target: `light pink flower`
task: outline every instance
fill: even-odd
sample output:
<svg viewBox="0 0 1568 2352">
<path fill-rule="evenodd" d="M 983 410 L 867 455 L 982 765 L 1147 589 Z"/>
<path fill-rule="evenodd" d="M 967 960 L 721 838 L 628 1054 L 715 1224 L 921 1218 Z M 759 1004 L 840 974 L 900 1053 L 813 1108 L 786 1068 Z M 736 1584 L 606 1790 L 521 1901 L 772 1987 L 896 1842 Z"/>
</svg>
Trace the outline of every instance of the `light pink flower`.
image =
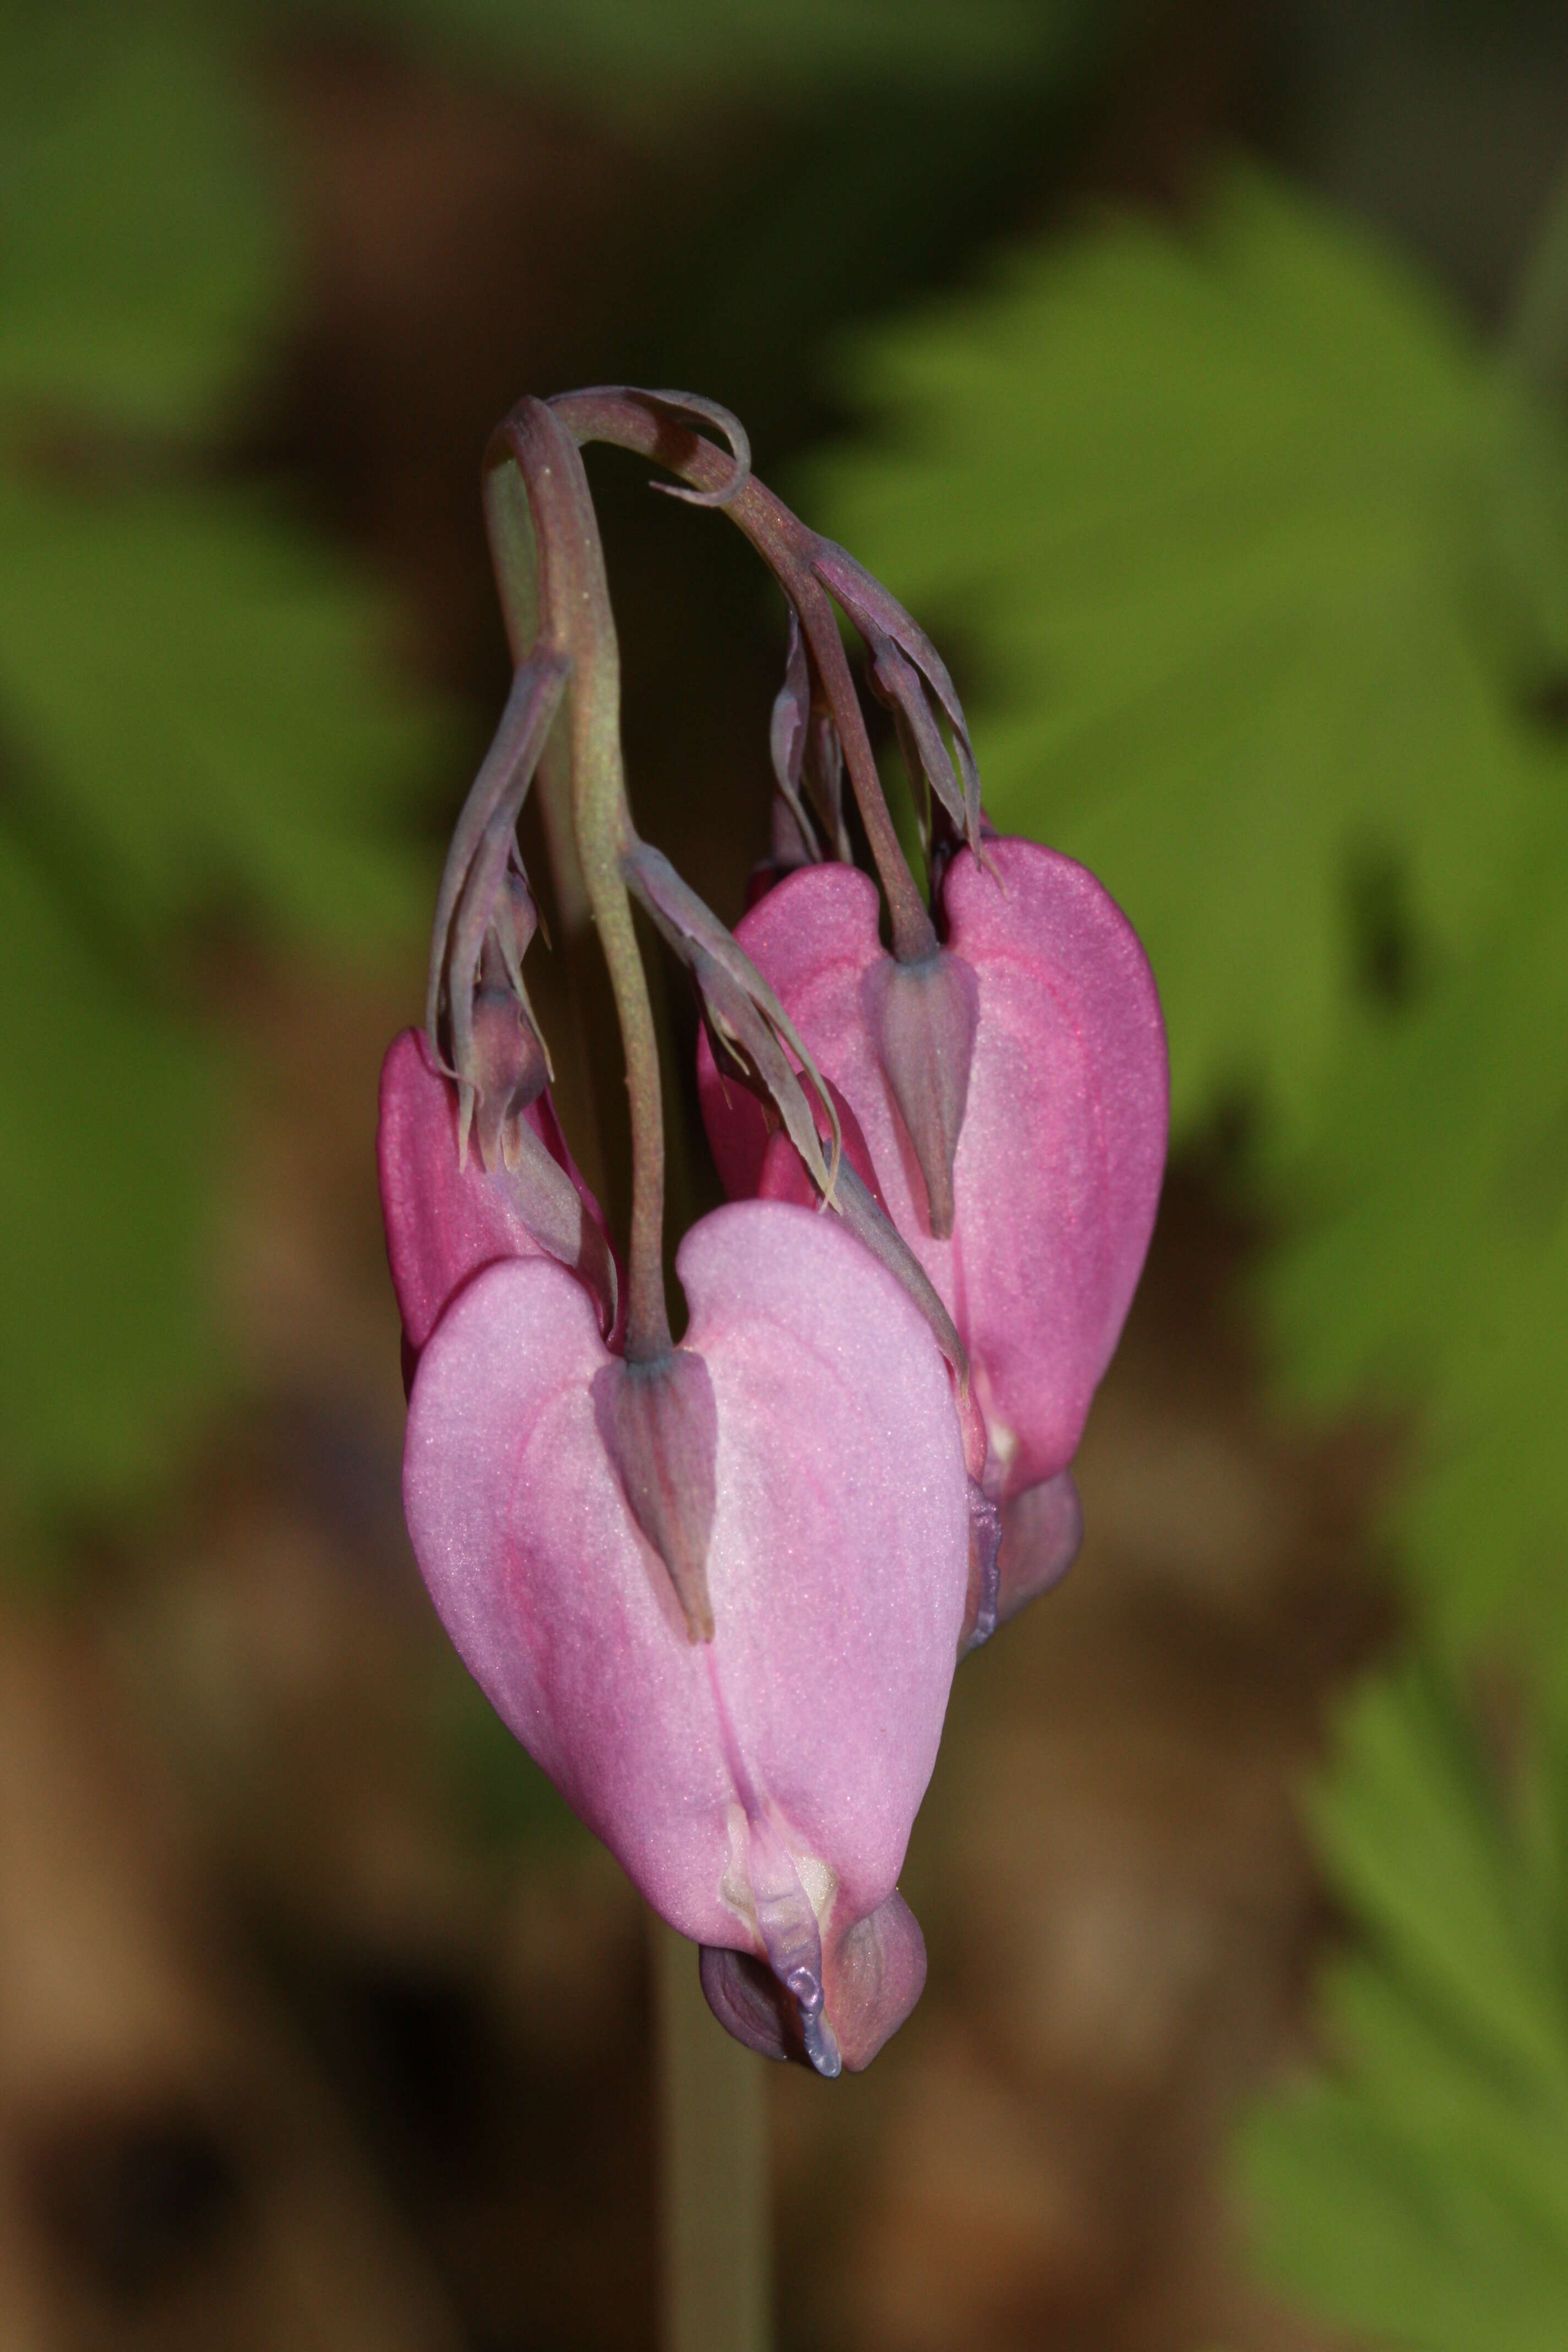
<svg viewBox="0 0 1568 2352">
<path fill-rule="evenodd" d="M 1164 1034 L 1155 987 L 1139 940 L 1100 884 L 1077 863 L 1026 840 L 989 839 L 984 863 L 965 849 L 948 866 L 941 897 L 945 944 L 928 966 L 898 966 L 880 944 L 876 886 L 848 865 L 809 866 L 790 876 L 746 914 L 735 936 L 773 988 L 816 1063 L 852 1106 L 891 1216 L 950 1311 L 966 1349 L 989 1442 L 988 1486 L 1005 1499 L 1064 1472 L 1077 1446 L 1091 1396 L 1115 1347 L 1150 1241 L 1164 1160 L 1168 1099 Z M 704 1039 L 699 1076 L 706 1121 L 725 1188 L 739 1197 L 758 1190 L 768 1140 L 761 1111 L 740 1088 L 722 1085 Z M 944 1152 L 951 1167 L 951 1223 L 942 1198 Z"/>
<path fill-rule="evenodd" d="M 705 1370 L 711 1464 L 696 1480 L 676 1447 L 670 1480 L 700 1489 L 711 1640 L 693 1639 L 691 1617 L 629 1496 L 614 1403 L 623 1384 L 656 1373 L 609 1352 L 588 1290 L 549 1257 L 513 1257 L 475 1276 L 429 1335 L 413 1387 L 404 1470 L 406 1514 L 420 1567 L 452 1640 L 500 1714 L 667 1921 L 704 1946 L 703 1983 L 723 2021 L 759 2048 L 803 2047 L 822 2072 L 864 2065 L 919 1997 L 924 1947 L 895 1885 L 913 1819 L 933 1766 L 966 1602 L 969 1486 L 946 1369 L 925 1319 L 908 1294 L 829 1212 L 762 1200 L 720 1209 L 688 1233 L 677 1259 L 691 1317 L 678 1359 Z"/>
</svg>

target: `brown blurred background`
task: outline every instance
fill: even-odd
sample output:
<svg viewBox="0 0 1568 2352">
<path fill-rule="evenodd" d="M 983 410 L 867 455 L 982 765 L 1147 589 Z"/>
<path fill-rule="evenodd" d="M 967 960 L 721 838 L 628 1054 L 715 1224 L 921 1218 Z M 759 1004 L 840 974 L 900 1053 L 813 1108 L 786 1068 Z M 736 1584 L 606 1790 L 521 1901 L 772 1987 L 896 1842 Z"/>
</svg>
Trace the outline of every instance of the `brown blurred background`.
<svg viewBox="0 0 1568 2352">
<path fill-rule="evenodd" d="M 221 1403 L 151 1512 L 97 1517 L 72 1536 L 64 1596 L 24 1589 L 0 1618 L 0 2346 L 468 2351 L 647 2346 L 654 2338 L 653 2085 L 644 1924 L 637 1900 L 467 1688 L 424 1599 L 401 1531 L 397 1318 L 384 1277 L 372 1159 L 375 1075 L 387 1039 L 417 1014 L 424 948 L 414 935 L 350 971 L 277 942 L 199 941 L 195 969 L 240 1041 L 214 1280 L 247 1383 Z M 1089 1534 L 1067 1586 L 963 1669 L 905 1882 L 931 1951 L 920 2011 L 864 2080 L 773 2084 L 781 2345 L 837 2352 L 1283 2352 L 1323 2341 L 1267 2305 L 1247 2278 L 1224 2186 L 1224 2136 L 1237 2102 L 1301 2047 L 1313 1955 L 1335 1930 L 1295 1821 L 1326 1706 L 1394 1622 L 1364 1533 L 1387 1454 L 1386 1434 L 1281 1435 L 1259 1397 L 1244 1276 L 1256 1236 L 1226 1199 L 1223 1141 L 1176 1170 L 1122 1352 L 1096 1404 L 1079 1467 Z M 390 590 L 406 671 L 455 715 L 417 816 L 431 887 L 449 823 L 505 685 L 476 487 L 489 425 L 523 390 L 672 378 L 733 403 L 754 429 L 760 470 L 787 467 L 834 424 L 819 356 L 837 327 L 961 278 L 990 239 L 1047 229 L 1090 192 L 1179 213 L 1207 158 L 1241 140 L 1404 235 L 1484 314 L 1496 305 L 1563 131 L 1565 46 L 1556 11 L 1519 11 L 1479 45 L 1456 5 L 1199 0 L 1130 11 L 1053 87 L 1022 100 L 987 162 L 931 201 L 906 240 L 841 213 L 788 257 L 792 303 L 770 327 L 773 283 L 744 247 L 768 182 L 800 167 L 798 120 L 760 87 L 649 139 L 570 90 L 384 35 L 370 18 L 272 31 L 258 47 L 302 240 L 301 294 L 221 457 L 233 478 L 279 483 Z M 766 718 L 782 635 L 714 520 L 647 498 L 635 468 L 596 460 L 626 673 L 628 758 L 642 826 L 727 919 L 767 836 Z M 547 955 L 534 977 L 569 1132 L 584 1076 L 560 1048 L 574 1020 Z M 985 111 L 928 126 L 985 156 Z M 692 1016 L 672 985 L 670 1025 L 684 1055 Z"/>
</svg>

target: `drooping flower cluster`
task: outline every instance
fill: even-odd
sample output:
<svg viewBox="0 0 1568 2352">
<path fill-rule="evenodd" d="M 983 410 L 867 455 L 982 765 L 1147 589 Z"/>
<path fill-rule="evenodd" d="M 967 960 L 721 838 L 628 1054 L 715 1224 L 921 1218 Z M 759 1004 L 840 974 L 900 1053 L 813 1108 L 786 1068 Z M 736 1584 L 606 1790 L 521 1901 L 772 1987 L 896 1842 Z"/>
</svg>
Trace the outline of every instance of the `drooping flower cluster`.
<svg viewBox="0 0 1568 2352">
<path fill-rule="evenodd" d="M 843 551 L 810 532 L 756 481 L 736 422 L 700 401 L 611 389 L 521 404 L 491 443 L 486 509 L 517 669 L 508 709 L 459 822 L 437 899 L 426 1027 L 395 1041 L 382 1079 L 380 1177 L 410 1386 L 404 1497 L 419 1567 L 456 1645 L 499 1712 L 664 1918 L 698 1943 L 709 2004 L 741 2040 L 831 2074 L 865 2065 L 920 1997 L 925 1948 L 896 1881 L 937 1748 L 955 1660 L 1071 1562 L 1081 1524 L 1068 1465 L 1131 1299 L 1152 1228 L 1164 1152 L 1163 1032 L 1148 966 L 1124 918 L 1084 868 L 986 826 L 963 714 L 941 659 L 904 611 Z M 771 883 L 731 936 L 633 827 L 621 776 L 616 643 L 579 444 L 596 438 L 640 450 L 683 478 L 674 495 L 727 509 L 771 566 L 790 604 L 790 651 L 771 737 L 780 799 Z M 521 966 L 536 921 L 514 827 L 539 770 L 562 904 L 592 919 L 620 1013 L 633 1126 L 633 1213 L 624 1264 L 561 1133 Z M 699 1086 L 729 1202 L 688 1233 L 675 1259 L 690 1320 L 675 1345 L 663 1289 L 663 1117 L 653 1024 L 630 911 L 634 897 L 688 967 L 704 1015 Z M 898 849 L 833 603 L 858 628 L 925 809 L 931 907 Z M 878 881 L 851 864 L 845 769 Z"/>
</svg>

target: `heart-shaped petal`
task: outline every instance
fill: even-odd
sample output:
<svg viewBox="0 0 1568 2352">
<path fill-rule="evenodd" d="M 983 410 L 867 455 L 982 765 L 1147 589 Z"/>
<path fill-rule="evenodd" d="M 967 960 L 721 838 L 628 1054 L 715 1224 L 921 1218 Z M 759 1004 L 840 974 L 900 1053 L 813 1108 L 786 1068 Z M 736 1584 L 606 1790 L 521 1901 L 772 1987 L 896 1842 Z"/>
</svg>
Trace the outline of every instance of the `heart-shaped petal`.
<svg viewBox="0 0 1568 2352">
<path fill-rule="evenodd" d="M 1092 1392 L 1112 1353 L 1147 1250 L 1163 1171 L 1169 1098 L 1163 1028 L 1152 978 L 1135 934 L 1097 880 L 1077 863 L 1025 840 L 993 840 L 984 865 L 966 850 L 953 858 L 942 887 L 948 952 L 973 969 L 979 988 L 974 1043 L 953 1169 L 954 1221 L 951 1240 L 933 1235 L 920 1160 L 896 1103 L 867 1011 L 868 979 L 889 961 L 879 935 L 879 898 L 870 879 L 847 866 L 811 866 L 785 879 L 743 919 L 737 936 L 774 989 L 815 1059 L 855 1110 L 891 1214 L 951 1312 L 968 1353 L 991 1444 L 994 1482 L 1008 1496 L 1058 1474 L 1075 1452 Z M 703 1108 L 721 1177 L 732 1193 L 755 1191 L 767 1142 L 760 1112 L 734 1089 L 721 1091 L 706 1049 L 699 1073 Z"/>
<path fill-rule="evenodd" d="M 912 1821 L 934 1762 L 967 1595 L 968 1484 L 946 1366 L 920 1312 L 897 1283 L 832 1216 L 774 1201 L 721 1208 L 688 1233 L 677 1262 L 691 1310 L 684 1348 L 706 1365 L 717 1423 L 713 1517 L 706 1568 L 714 1637 L 693 1643 L 664 1564 L 630 1510 L 595 1411 L 594 1381 L 611 1359 L 584 1287 L 549 1259 L 514 1260 L 480 1273 L 447 1310 L 426 1348 L 412 1393 L 404 1495 L 416 1556 L 448 1633 L 499 1712 L 665 1918 L 696 1941 L 778 1957 L 830 1923 L 830 1967 L 847 1931 L 892 1895 Z"/>
</svg>

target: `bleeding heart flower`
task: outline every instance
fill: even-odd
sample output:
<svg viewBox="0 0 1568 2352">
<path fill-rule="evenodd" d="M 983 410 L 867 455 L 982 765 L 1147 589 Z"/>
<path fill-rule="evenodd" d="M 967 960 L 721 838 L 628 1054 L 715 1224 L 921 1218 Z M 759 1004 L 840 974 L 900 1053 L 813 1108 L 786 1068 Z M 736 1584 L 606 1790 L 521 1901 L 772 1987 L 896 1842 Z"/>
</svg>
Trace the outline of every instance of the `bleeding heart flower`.
<svg viewBox="0 0 1568 2352">
<path fill-rule="evenodd" d="M 1164 1045 L 1152 982 L 1131 931 L 1083 869 L 1021 842 L 984 846 L 978 771 L 952 679 L 923 631 L 847 552 L 808 530 L 754 480 L 739 422 L 698 397 L 605 387 L 515 407 L 486 453 L 486 513 L 515 668 L 502 719 L 458 818 L 436 899 L 424 1034 L 397 1040 L 384 1070 L 380 1159 L 390 1254 L 414 1373 L 405 1463 L 406 1517 L 424 1576 L 454 1642 L 498 1710 L 663 1916 L 701 1946 L 701 1981 L 715 2014 L 752 2047 L 834 2072 L 865 2065 L 920 1995 L 924 1944 L 895 1882 L 936 1753 L 955 1657 L 1068 1564 L 1079 1522 L 1067 1462 L 1126 1310 L 1152 1222 L 1165 1136 Z M 796 872 L 748 917 L 741 946 L 631 819 L 620 759 L 617 646 L 581 443 L 600 436 L 642 450 L 683 477 L 676 496 L 729 511 L 775 572 L 791 610 L 790 654 L 770 733 L 783 809 L 774 867 L 849 851 L 847 787 L 887 903 L 893 955 L 879 940 L 879 888 L 847 866 Z M 559 1135 L 522 965 L 539 922 L 515 833 L 525 794 L 546 755 L 555 877 L 603 947 L 625 1053 L 633 1181 L 624 1311 L 604 1223 Z M 678 1253 L 691 1322 L 676 1346 L 665 1292 L 663 1086 L 633 899 L 689 971 L 735 1086 L 704 1066 L 704 1108 L 735 1203 L 698 1223 Z M 898 847 L 834 608 L 861 631 L 871 680 L 934 810 L 937 921 Z"/>
<path fill-rule="evenodd" d="M 1026 840 L 990 839 L 982 861 L 965 849 L 952 859 L 941 892 L 945 943 L 922 964 L 899 965 L 880 944 L 876 886 L 847 865 L 811 866 L 792 874 L 746 914 L 735 936 L 773 989 L 816 1065 L 853 1108 L 889 1212 L 950 1312 L 966 1349 L 989 1442 L 988 1489 L 1006 1501 L 1063 1473 L 1077 1446 L 1092 1393 L 1114 1349 L 1150 1240 L 1163 1165 L 1169 1098 L 1164 1034 L 1154 982 L 1136 936 L 1101 886 L 1079 864 Z M 732 1196 L 759 1191 L 769 1139 L 763 1114 L 741 1089 L 722 1084 L 705 1038 L 699 1076 L 705 1118 L 722 1180 Z M 1013 1550 L 1015 1591 L 1050 1581 L 1077 1510 L 1068 1481 Z"/>
<path fill-rule="evenodd" d="M 658 1365 L 628 1364 L 606 1349 L 590 1291 L 547 1255 L 512 1256 L 473 1277 L 429 1334 L 413 1387 L 404 1473 L 407 1520 L 426 1581 L 455 1643 L 500 1715 L 666 1920 L 704 1946 L 702 1982 L 720 2018 L 756 2049 L 804 2052 L 823 2073 L 863 2066 L 918 1999 L 925 1970 L 921 1933 L 895 1889 L 910 1827 L 933 1766 L 967 1598 L 970 1486 L 946 1367 L 920 1307 L 831 1213 L 763 1200 L 720 1209 L 687 1234 L 677 1261 L 691 1312 L 685 1341 Z"/>
<path fill-rule="evenodd" d="M 493 1169 L 486 1169 L 476 1144 L 460 1143 L 458 1090 L 443 1071 L 423 1031 L 402 1032 L 388 1050 L 381 1076 L 378 1164 L 389 1260 L 405 1334 L 408 1374 L 449 1299 L 481 1268 L 502 1258 L 549 1256 L 573 1271 L 591 1290 L 604 1332 L 615 1335 L 619 1313 L 616 1269 L 600 1210 L 569 1153 L 547 1091 L 541 1092 L 514 1118 Z"/>
</svg>

